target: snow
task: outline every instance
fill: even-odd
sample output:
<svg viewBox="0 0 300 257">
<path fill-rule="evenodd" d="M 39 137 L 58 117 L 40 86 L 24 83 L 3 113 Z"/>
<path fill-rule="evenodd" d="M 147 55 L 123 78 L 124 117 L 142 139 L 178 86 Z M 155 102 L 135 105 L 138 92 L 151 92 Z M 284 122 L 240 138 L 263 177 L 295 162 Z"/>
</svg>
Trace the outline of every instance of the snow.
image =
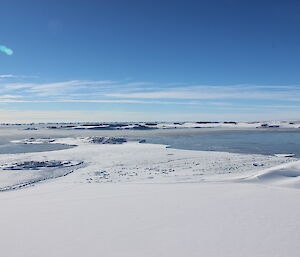
<svg viewBox="0 0 300 257">
<path fill-rule="evenodd" d="M 5 256 L 15 257 L 24 256 L 36 257 L 40 256 L 47 257 L 60 256 L 69 257 L 86 256 L 90 257 L 97 256 L 117 257 L 122 256 L 138 257 L 143 256 L 151 257 L 158 256 L 176 257 L 189 256 L 223 257 L 284 256 L 294 257 L 299 256 L 300 199 L 298 191 L 263 187 L 252 184 L 201 183 L 183 184 L 66 184 L 56 181 L 30 188 L 0 194 L 1 205 L 0 224 L 1 228 L 0 239 L 1 253 Z"/>
<path fill-rule="evenodd" d="M 280 186 L 300 188 L 300 161 L 296 161 L 298 162 L 284 164 L 264 170 L 252 176 L 245 178 L 244 180 L 248 182 L 251 182 L 268 184 Z"/>
<path fill-rule="evenodd" d="M 218 122 L 207 122 L 201 121 L 199 122 L 169 122 L 147 123 L 143 122 L 137 123 L 122 123 L 118 124 L 114 123 L 101 124 L 77 124 L 65 126 L 66 125 L 55 126 L 56 129 L 76 129 L 99 130 L 121 130 L 128 129 L 132 130 L 161 129 L 165 129 L 196 128 L 204 128 L 243 129 L 269 129 L 267 128 L 276 129 L 300 129 L 300 121 L 277 121 L 255 122 L 236 122 L 232 121 Z M 53 129 L 53 126 L 49 127 Z"/>
<path fill-rule="evenodd" d="M 66 257 L 93 256 L 118 257 L 124 256 L 137 257 L 180 257 L 184 256 L 227 257 L 294 257 L 299 256 L 300 226 L 300 161 L 296 158 L 276 156 L 251 155 L 170 149 L 165 146 L 134 142 L 125 142 L 121 144 L 94 144 L 87 138 L 58 138 L 53 143 L 73 144 L 78 146 L 70 149 L 37 153 L 0 155 L 0 183 L 13 187 L 19 184 L 17 178 L 21 173 L 25 182 L 28 172 L 47 173 L 52 169 L 74 171 L 66 176 L 62 176 L 32 184 L 19 190 L 13 190 L 0 193 L 1 210 L 0 215 L 0 242 L 1 256 L 20 257 L 46 257 L 61 256 Z M 8 170 L 2 169 L 11 165 L 20 166 L 22 170 Z"/>
</svg>

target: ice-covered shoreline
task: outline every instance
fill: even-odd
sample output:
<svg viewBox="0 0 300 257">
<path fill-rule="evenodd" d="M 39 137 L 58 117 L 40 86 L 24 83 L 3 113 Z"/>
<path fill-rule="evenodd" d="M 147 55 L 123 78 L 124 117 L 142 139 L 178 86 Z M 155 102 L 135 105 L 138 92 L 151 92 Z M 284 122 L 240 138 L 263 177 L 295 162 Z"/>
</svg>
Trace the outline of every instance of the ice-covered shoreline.
<svg viewBox="0 0 300 257">
<path fill-rule="evenodd" d="M 265 169 L 298 160 L 292 157 L 272 156 L 253 154 L 238 154 L 223 152 L 199 151 L 171 149 L 164 145 L 141 143 L 135 141 L 127 142 L 122 138 L 96 137 L 89 137 L 85 138 L 78 138 L 34 139 L 15 141 L 15 143 L 37 144 L 46 142 L 50 144 L 54 143 L 77 146 L 69 149 L 37 153 L 15 154 L 0 155 L 0 187 L 2 191 L 18 188 L 38 182 L 67 175 L 72 183 L 171 183 L 217 181 L 228 180 L 243 176 L 254 175 Z M 71 167 L 65 167 L 60 163 L 68 163 L 71 161 L 77 163 Z M 59 165 L 50 166 L 46 163 L 58 163 Z M 29 168 L 24 163 L 29 163 L 33 166 Z M 71 174 L 73 168 L 76 172 Z"/>
</svg>

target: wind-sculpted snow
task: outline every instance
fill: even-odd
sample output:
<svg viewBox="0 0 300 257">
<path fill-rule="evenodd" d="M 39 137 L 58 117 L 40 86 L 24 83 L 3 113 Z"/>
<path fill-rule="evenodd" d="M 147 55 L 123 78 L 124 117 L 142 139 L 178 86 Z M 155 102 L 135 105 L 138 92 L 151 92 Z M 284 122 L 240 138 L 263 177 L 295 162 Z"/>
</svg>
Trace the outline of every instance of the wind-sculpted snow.
<svg viewBox="0 0 300 257">
<path fill-rule="evenodd" d="M 300 190 L 300 161 L 284 164 L 274 167 L 269 168 L 261 171 L 256 174 L 253 175 L 240 180 L 240 181 L 257 183 L 266 184 L 278 186 L 290 187 L 299 188 Z"/>
</svg>

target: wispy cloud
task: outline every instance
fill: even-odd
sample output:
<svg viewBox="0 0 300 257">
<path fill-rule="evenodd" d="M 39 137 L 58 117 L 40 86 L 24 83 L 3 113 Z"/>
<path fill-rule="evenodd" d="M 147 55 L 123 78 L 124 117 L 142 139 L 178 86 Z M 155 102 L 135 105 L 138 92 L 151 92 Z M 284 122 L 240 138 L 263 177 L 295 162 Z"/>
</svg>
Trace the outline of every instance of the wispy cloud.
<svg viewBox="0 0 300 257">
<path fill-rule="evenodd" d="M 17 76 L 10 74 L 3 74 L 1 75 L 0 73 L 0 78 L 13 78 Z"/>
<path fill-rule="evenodd" d="M 233 99 L 268 99 L 292 101 L 296 101 L 300 99 L 300 90 L 298 85 L 261 85 L 234 85 L 216 86 L 200 85 L 190 86 L 190 85 L 175 87 L 169 87 L 169 84 L 156 84 L 152 82 L 122 82 L 111 80 L 93 81 L 72 80 L 52 83 L 12 83 L 4 84 L 0 92 L 8 93 L 15 92 L 22 92 L 24 95 L 36 97 L 51 97 L 60 96 L 71 97 L 69 96 L 78 97 L 83 96 L 128 99 L 175 99 L 173 100 L 188 99 L 199 100 L 206 99 L 210 100 Z M 11 76 L 9 75 L 1 75 L 4 76 Z"/>
<path fill-rule="evenodd" d="M 92 81 L 70 80 L 72 81 L 67 81 L 51 83 L 13 83 L 5 84 L 0 91 L 4 92 L 15 91 L 21 91 L 28 95 L 32 95 L 38 97 L 44 97 L 60 95 L 75 92 L 82 90 L 87 90 L 97 86 L 98 90 L 101 87 L 110 87 L 108 86 L 114 83 L 114 82 L 110 80 L 96 81 Z"/>
<path fill-rule="evenodd" d="M 18 95 L 13 95 L 8 94 L 4 95 L 0 95 L 0 99 L 10 99 L 21 98 L 24 96 Z"/>
<path fill-rule="evenodd" d="M 299 102 L 300 98 L 300 86 L 294 85 L 193 85 L 178 83 L 161 83 L 142 81 L 138 81 L 134 82 L 126 80 L 121 81 L 113 80 L 77 80 L 57 81 L 49 83 L 38 83 L 30 77 L 21 76 L 9 75 L 0 75 L 0 103 L 6 106 L 43 106 L 43 108 L 50 108 L 56 103 L 63 103 L 61 108 L 78 108 L 85 103 L 85 108 L 89 108 L 93 111 L 93 106 L 104 104 L 108 106 L 112 106 L 121 112 L 125 109 L 130 110 L 135 110 L 140 108 L 148 118 L 152 110 L 161 111 L 167 111 L 169 115 L 179 113 L 186 113 L 185 117 L 197 117 L 198 113 L 210 115 L 217 113 L 222 113 L 227 116 L 234 113 L 243 113 L 249 117 L 250 113 L 256 114 L 265 113 L 273 114 L 277 112 L 296 113 L 300 110 Z M 30 105 L 30 103 L 41 103 L 36 105 Z"/>
<path fill-rule="evenodd" d="M 0 117 L 0 122 L 76 122 L 80 121 L 91 122 L 102 122 L 143 121 L 186 121 L 205 120 L 209 121 L 224 120 L 247 121 L 268 120 L 284 120 L 288 119 L 293 120 L 299 119 L 300 111 L 289 112 L 289 116 L 287 116 L 286 112 L 271 112 L 262 111 L 259 113 L 247 113 L 247 116 L 243 113 L 228 112 L 225 118 L 224 113 L 214 112 L 216 113 L 174 113 L 152 112 L 146 113 L 142 111 L 110 111 L 88 110 L 61 110 L 60 112 L 48 110 L 20 110 L 12 109 L 10 110 L 6 110 Z"/>
<path fill-rule="evenodd" d="M 204 106 L 211 105 L 230 105 L 230 103 L 219 103 L 221 104 L 213 103 L 207 103 L 191 101 L 178 102 L 174 101 L 159 101 L 139 100 L 121 99 L 117 100 L 111 99 L 107 100 L 87 99 L 67 99 L 45 100 L 39 99 L 41 100 L 26 100 L 12 99 L 15 98 L 22 98 L 22 96 L 6 95 L 2 95 L 4 96 L 0 96 L 0 103 L 100 103 L 133 104 L 139 104 L 172 105 L 200 105 Z"/>
<path fill-rule="evenodd" d="M 268 99 L 279 100 L 296 101 L 300 99 L 300 91 L 298 87 L 294 86 L 283 86 L 279 87 L 275 86 L 251 86 L 247 85 L 225 86 L 203 86 L 191 86 L 172 88 L 165 88 L 149 92 L 142 92 L 120 93 L 109 93 L 104 96 L 109 97 L 143 99 L 212 99 Z M 278 90 L 274 90 L 275 87 Z"/>
<path fill-rule="evenodd" d="M 229 85 L 219 86 L 197 85 L 190 85 L 174 87 L 169 87 L 169 84 L 156 84 L 152 82 L 123 82 L 111 80 L 90 81 L 90 80 L 72 80 L 52 83 L 7 83 L 0 85 L 0 92 L 13 95 L 16 93 L 25 97 L 36 98 L 33 100 L 45 100 L 41 98 L 51 98 L 52 101 L 62 97 L 67 100 L 89 100 L 93 101 L 114 99 L 121 100 L 135 99 L 143 103 L 142 99 L 158 100 L 171 103 L 175 101 L 184 100 L 188 99 L 193 101 L 206 100 L 214 100 L 214 105 L 222 105 L 223 100 L 244 99 L 291 101 L 296 101 L 300 100 L 300 87 L 297 85 L 261 85 Z M 166 99 L 172 99 L 173 101 L 166 101 Z M 0 75 L 3 76 L 14 76 L 12 75 Z M 83 99 L 87 97 L 93 99 Z"/>
</svg>

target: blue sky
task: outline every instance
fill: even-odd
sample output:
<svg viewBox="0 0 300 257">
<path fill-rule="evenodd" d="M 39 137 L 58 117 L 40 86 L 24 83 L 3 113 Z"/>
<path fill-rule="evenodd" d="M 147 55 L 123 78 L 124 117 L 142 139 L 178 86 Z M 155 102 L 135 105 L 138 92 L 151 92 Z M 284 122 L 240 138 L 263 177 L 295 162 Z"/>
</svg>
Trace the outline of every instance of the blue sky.
<svg viewBox="0 0 300 257">
<path fill-rule="evenodd" d="M 61 121 L 128 121 L 223 120 L 295 120 L 300 116 L 300 1 L 241 0 L 179 1 L 150 0 L 64 1 L 46 0 L 42 1 L 2 0 L 0 12 L 0 45 L 13 49 L 13 54 L 9 55 L 0 51 L 0 122 Z"/>
</svg>

